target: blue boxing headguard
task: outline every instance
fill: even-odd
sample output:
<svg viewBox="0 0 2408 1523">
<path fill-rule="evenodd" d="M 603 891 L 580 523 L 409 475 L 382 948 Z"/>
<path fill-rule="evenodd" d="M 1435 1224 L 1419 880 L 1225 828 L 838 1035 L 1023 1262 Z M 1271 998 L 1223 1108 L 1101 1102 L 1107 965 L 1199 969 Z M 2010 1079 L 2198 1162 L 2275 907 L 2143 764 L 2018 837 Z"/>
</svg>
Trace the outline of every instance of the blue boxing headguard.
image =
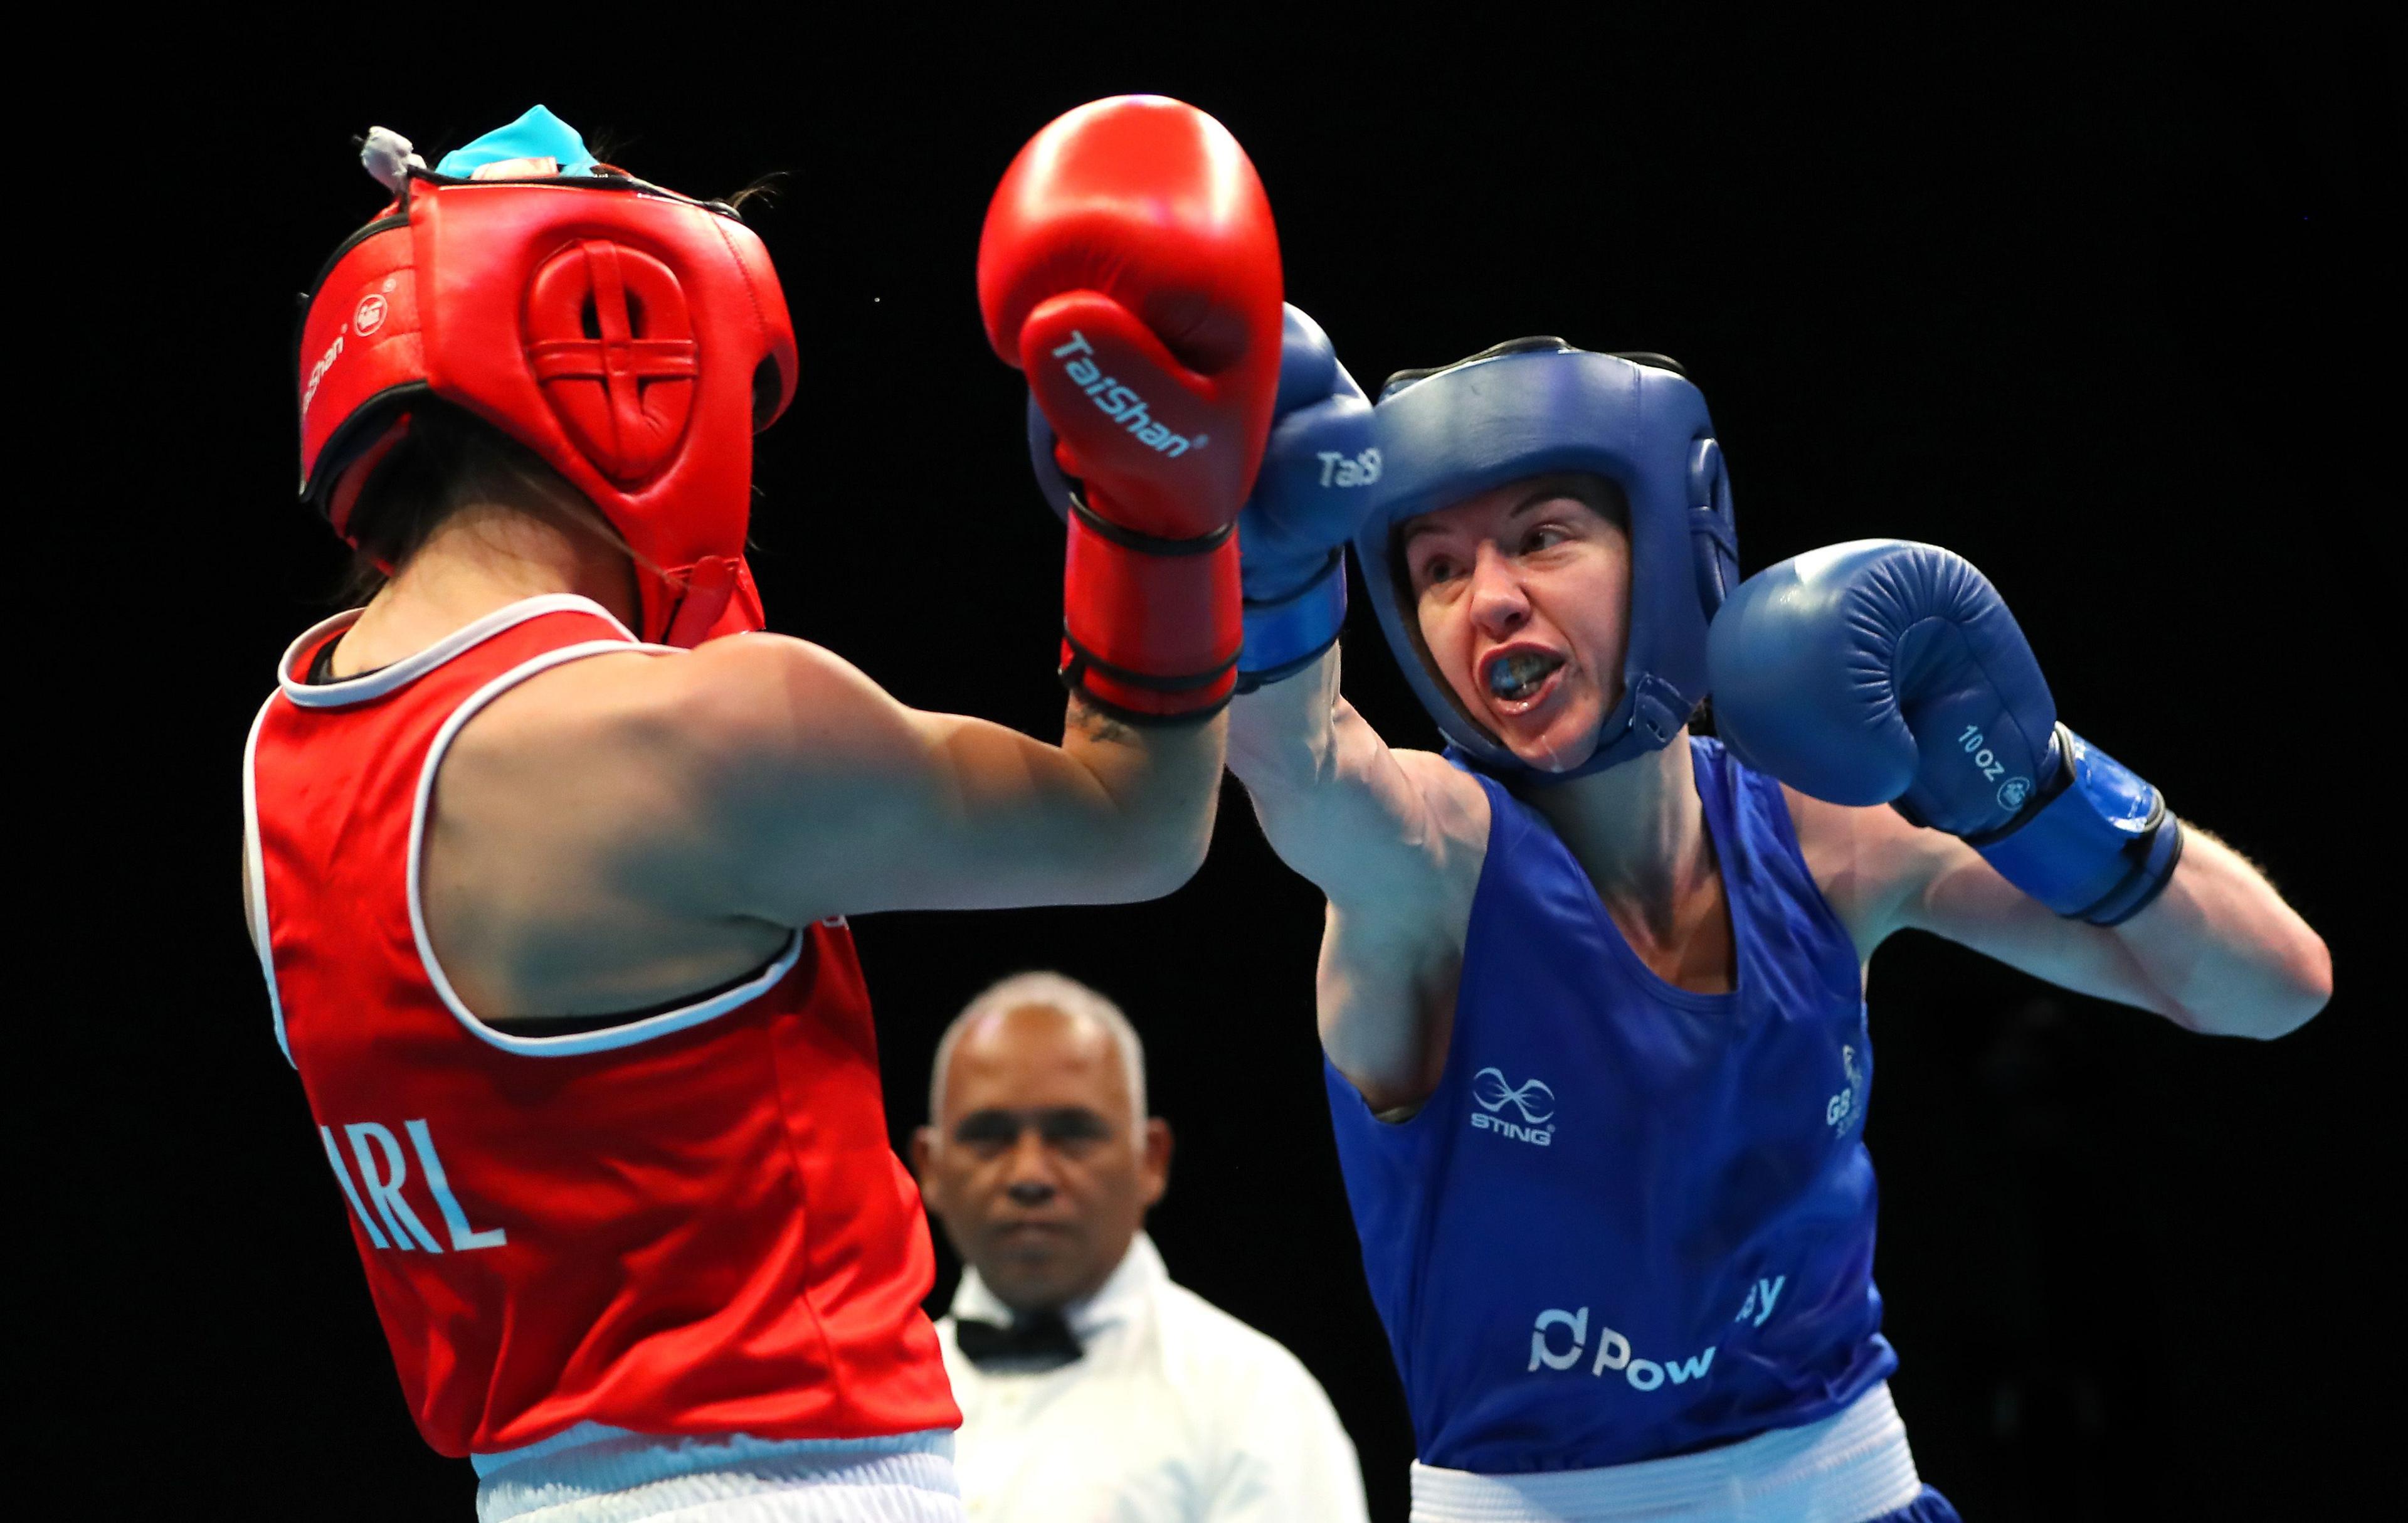
<svg viewBox="0 0 2408 1523">
<path fill-rule="evenodd" d="M 1738 578 L 1730 489 L 1704 397 L 1671 362 L 1655 354 L 1626 356 L 1580 351 L 1553 337 L 1513 340 L 1442 368 L 1398 373 L 1384 388 L 1372 415 L 1382 467 L 1355 546 L 1381 625 L 1418 697 L 1454 746 L 1483 769 L 1508 781 L 1552 782 L 1590 774 L 1667 745 L 1707 695 L 1706 639 L 1709 622 Z M 1514 480 L 1559 472 L 1591 473 L 1616 483 L 1628 502 L 1632 576 L 1622 694 L 1602 724 L 1594 754 L 1572 769 L 1550 773 L 1522 761 L 1464 705 L 1427 654 L 1397 532 L 1399 524 Z"/>
</svg>

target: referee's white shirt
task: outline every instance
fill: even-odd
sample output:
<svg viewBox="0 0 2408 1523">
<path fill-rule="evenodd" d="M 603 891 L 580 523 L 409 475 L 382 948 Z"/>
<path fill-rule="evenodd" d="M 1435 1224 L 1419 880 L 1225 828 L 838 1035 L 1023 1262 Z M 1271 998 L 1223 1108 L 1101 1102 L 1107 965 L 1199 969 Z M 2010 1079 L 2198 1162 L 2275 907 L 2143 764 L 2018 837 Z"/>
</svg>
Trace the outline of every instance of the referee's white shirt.
<svg viewBox="0 0 2408 1523">
<path fill-rule="evenodd" d="M 1038 1373 L 982 1372 L 960 1354 L 954 1329 L 957 1316 L 1007 1324 L 1011 1315 L 967 1268 L 949 1315 L 938 1321 L 944 1358 L 964 1419 L 955 1443 L 955 1469 L 969 1523 L 1216 1523 L 1239 1519 L 1356 1523 L 1367 1517 L 1357 1457 L 1322 1387 L 1287 1349 L 1171 1282 L 1155 1246 L 1142 1233 L 1096 1295 L 1063 1311 L 1084 1353 L 1072 1364 Z"/>
</svg>

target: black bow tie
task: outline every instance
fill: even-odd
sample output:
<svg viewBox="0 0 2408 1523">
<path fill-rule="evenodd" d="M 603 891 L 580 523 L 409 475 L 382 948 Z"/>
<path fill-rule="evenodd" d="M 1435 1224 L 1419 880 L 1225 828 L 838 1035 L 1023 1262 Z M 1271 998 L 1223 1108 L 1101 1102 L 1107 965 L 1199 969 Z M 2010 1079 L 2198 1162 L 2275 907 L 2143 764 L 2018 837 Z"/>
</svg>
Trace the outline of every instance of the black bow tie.
<svg viewBox="0 0 2408 1523">
<path fill-rule="evenodd" d="M 1062 1367 L 1079 1359 L 1083 1355 L 1081 1343 L 1059 1311 L 1047 1311 L 1016 1318 L 1010 1327 L 965 1317 L 956 1318 L 956 1342 L 963 1355 L 979 1368 L 999 1367 L 1016 1372 L 1038 1372 Z"/>
</svg>

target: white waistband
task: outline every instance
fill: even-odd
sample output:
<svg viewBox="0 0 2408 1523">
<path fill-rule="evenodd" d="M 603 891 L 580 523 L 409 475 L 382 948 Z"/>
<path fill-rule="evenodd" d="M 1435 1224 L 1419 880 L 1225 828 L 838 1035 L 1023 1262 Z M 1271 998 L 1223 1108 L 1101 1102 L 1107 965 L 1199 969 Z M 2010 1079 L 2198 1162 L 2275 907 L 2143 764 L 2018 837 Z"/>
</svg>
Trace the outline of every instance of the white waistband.
<svg viewBox="0 0 2408 1523">
<path fill-rule="evenodd" d="M 1922 1489 L 1903 1428 L 1885 1382 L 1831 1417 L 1803 1427 L 1773 1430 L 1721 1448 L 1666 1458 L 1587 1470 L 1491 1475 L 1412 1464 L 1411 1523 L 1598 1523 L 1643 1517 L 1650 1523 L 1713 1519 L 1737 1523 L 1863 1523 L 1910 1505 Z"/>
<path fill-rule="evenodd" d="M 768 1440 L 739 1433 L 699 1437 L 648 1435 L 586 1422 L 537 1444 L 471 1458 L 480 1478 L 478 1514 L 480 1523 L 581 1523 L 591 1520 L 627 1523 L 710 1503 L 807 1490 L 845 1493 L 847 1505 L 824 1516 L 895 1523 L 959 1518 L 958 1490 L 953 1469 L 953 1433 L 943 1429 L 854 1440 Z"/>
</svg>

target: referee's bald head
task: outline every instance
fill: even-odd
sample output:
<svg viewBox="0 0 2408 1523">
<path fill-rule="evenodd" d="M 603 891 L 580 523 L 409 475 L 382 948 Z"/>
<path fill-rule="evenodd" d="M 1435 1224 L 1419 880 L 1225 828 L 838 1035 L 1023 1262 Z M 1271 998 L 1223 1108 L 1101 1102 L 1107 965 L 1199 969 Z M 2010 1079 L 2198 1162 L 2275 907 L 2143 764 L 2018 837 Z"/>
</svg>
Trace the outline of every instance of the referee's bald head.
<svg viewBox="0 0 2408 1523">
<path fill-rule="evenodd" d="M 1074 1020 L 1092 1025 L 1115 1044 L 1125 1079 L 1132 1121 L 1141 1123 L 1149 1116 L 1142 1041 L 1117 1003 L 1092 987 L 1054 970 L 1030 970 L 1001 979 L 976 995 L 951 1022 L 940 1038 L 932 1066 L 927 1115 L 933 1127 L 941 1121 L 948 1078 L 954 1054 L 966 1033 L 986 1020 L 1029 1006 L 1057 1011 Z"/>
</svg>

